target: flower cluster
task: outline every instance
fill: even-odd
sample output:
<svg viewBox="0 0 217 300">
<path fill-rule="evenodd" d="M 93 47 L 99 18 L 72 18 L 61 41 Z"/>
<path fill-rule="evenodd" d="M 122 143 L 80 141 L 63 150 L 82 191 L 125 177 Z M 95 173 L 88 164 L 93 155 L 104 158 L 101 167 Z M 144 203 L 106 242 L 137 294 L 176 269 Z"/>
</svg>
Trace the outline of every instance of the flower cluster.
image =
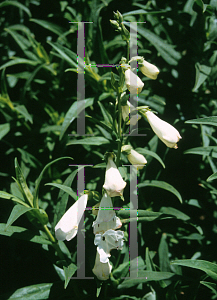
<svg viewBox="0 0 217 300">
<path fill-rule="evenodd" d="M 133 114 L 132 113 L 138 109 L 147 119 L 152 129 L 161 141 L 165 143 L 167 147 L 178 149 L 177 143 L 181 138 L 180 134 L 173 126 L 157 117 L 157 116 L 146 107 L 142 109 L 134 107 L 128 100 L 122 107 L 122 116 L 127 125 L 130 124 L 135 125 L 142 116 Z M 138 76 L 134 74 L 129 65 L 123 64 L 123 67 L 125 75 L 125 83 L 127 88 L 131 94 L 137 94 L 141 93 L 144 84 Z M 140 71 L 146 76 L 151 79 L 156 79 L 159 73 L 159 69 L 154 65 L 146 61 L 143 57 L 139 56 L 135 56 L 128 62 L 130 63 L 137 60 Z M 128 160 L 133 164 L 135 164 L 130 161 L 133 160 L 133 156 L 135 156 L 134 149 L 130 155 L 128 152 Z M 124 61 L 123 57 L 121 61 Z M 128 121 L 129 117 L 131 119 Z M 129 158 L 131 156 L 131 160 Z"/>
<path fill-rule="evenodd" d="M 109 261 L 110 253 L 112 249 L 122 250 L 123 242 L 124 232 L 116 229 L 120 228 L 122 224 L 120 220 L 116 215 L 113 206 L 111 197 L 119 196 L 123 196 L 123 189 L 125 188 L 126 184 L 121 175 L 113 160 L 113 153 L 107 153 L 107 164 L 105 176 L 105 181 L 103 187 L 105 191 L 100 203 L 96 220 L 93 223 L 93 231 L 95 235 L 94 243 L 97 247 L 97 251 L 95 263 L 93 270 L 92 270 L 98 279 L 103 280 L 107 280 L 112 270 L 112 266 Z M 87 205 L 88 198 L 88 194 L 84 194 L 67 210 L 55 227 L 55 233 L 57 240 L 66 240 L 68 241 L 72 239 L 77 235 L 78 227 Z"/>
<path fill-rule="evenodd" d="M 120 220 L 116 215 L 114 210 L 111 197 L 119 196 L 123 196 L 123 189 L 125 188 L 126 184 L 123 179 L 113 160 L 113 154 L 108 152 L 107 157 L 107 164 L 105 176 L 105 182 L 103 186 L 106 192 L 104 194 L 101 200 L 97 217 L 93 224 L 93 231 L 95 235 L 94 243 L 97 247 L 97 252 L 96 256 L 95 265 L 92 271 L 96 275 L 98 279 L 103 280 L 107 280 L 112 269 L 112 267 L 109 261 L 110 251 L 113 249 L 121 250 L 123 246 L 123 242 L 124 232 L 116 229 L 120 228 L 122 224 Z"/>
</svg>

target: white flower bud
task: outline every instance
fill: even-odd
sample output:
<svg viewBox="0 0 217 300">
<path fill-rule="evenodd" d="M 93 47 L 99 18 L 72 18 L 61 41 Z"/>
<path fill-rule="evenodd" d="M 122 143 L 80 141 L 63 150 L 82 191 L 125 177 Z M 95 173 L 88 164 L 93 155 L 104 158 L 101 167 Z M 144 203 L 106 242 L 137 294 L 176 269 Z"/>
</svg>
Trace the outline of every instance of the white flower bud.
<svg viewBox="0 0 217 300">
<path fill-rule="evenodd" d="M 179 133 L 173 126 L 166 122 L 162 120 L 153 113 L 150 111 L 146 111 L 145 114 L 147 118 L 150 125 L 155 133 L 159 138 L 163 142 L 165 143 L 167 147 L 173 148 L 177 149 L 177 143 L 181 138 L 180 134 Z"/>
<path fill-rule="evenodd" d="M 78 227 L 80 221 L 83 215 L 87 205 L 88 195 L 89 194 L 84 194 L 67 210 L 55 227 L 55 233 L 57 240 L 62 240 L 62 241 L 66 239 L 68 241 L 75 237 L 77 235 Z"/>
<path fill-rule="evenodd" d="M 112 266 L 109 261 L 106 263 L 104 263 L 100 262 L 100 257 L 98 252 L 97 250 L 96 256 L 94 268 L 92 270 L 93 272 L 99 280 L 105 280 L 109 279 L 109 276 L 111 272 L 112 268 Z"/>
<path fill-rule="evenodd" d="M 113 158 L 112 155 L 108 156 L 108 159 L 105 176 L 105 181 L 103 187 L 106 191 L 107 193 L 110 197 L 121 196 L 123 195 L 123 189 L 125 188 L 126 184 L 126 183 L 123 179 L 113 160 Z"/>
<path fill-rule="evenodd" d="M 136 151 L 132 149 L 131 148 L 131 152 L 127 155 L 127 157 L 131 164 L 136 166 L 139 169 L 143 169 L 143 168 L 147 163 L 147 161 L 144 156 L 140 154 Z"/>
<path fill-rule="evenodd" d="M 148 62 L 143 59 L 142 63 L 140 64 L 139 62 L 139 68 L 142 73 L 146 76 L 152 79 L 156 79 L 160 71 L 159 70 L 156 66 Z"/>
<path fill-rule="evenodd" d="M 132 94 L 136 94 L 141 92 L 144 85 L 144 84 L 139 77 L 132 72 L 133 71 L 129 69 L 125 71 L 125 80 L 127 88 L 130 92 Z"/>
</svg>

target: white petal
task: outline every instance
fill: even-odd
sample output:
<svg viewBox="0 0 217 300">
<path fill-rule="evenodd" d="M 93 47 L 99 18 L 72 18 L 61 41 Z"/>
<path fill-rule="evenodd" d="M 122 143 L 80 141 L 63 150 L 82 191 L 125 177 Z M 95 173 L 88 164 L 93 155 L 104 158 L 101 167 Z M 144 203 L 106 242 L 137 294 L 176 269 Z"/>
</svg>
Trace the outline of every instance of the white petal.
<svg viewBox="0 0 217 300">
<path fill-rule="evenodd" d="M 168 147 L 177 149 L 177 143 L 181 138 L 181 137 L 179 133 L 173 126 L 157 117 L 155 114 L 150 111 L 147 111 L 145 114 L 147 118 L 150 125 L 155 133 Z"/>
<path fill-rule="evenodd" d="M 107 230 L 104 234 L 96 234 L 94 242 L 94 244 L 98 246 L 97 249 L 98 252 L 100 256 L 100 261 L 103 263 L 109 262 L 110 252 L 112 249 L 116 249 L 121 250 L 123 246 L 123 242 L 124 232 L 122 231 L 116 231 L 109 229 L 111 230 Z"/>
<path fill-rule="evenodd" d="M 57 239 L 60 240 L 64 240 L 66 239 L 68 241 L 75 237 L 77 233 L 79 223 L 84 213 L 87 204 L 88 196 L 89 195 L 85 194 L 80 197 L 66 212 L 62 217 L 55 227 L 55 234 Z"/>
<path fill-rule="evenodd" d="M 147 161 L 144 156 L 140 154 L 136 151 L 132 149 L 131 150 L 130 155 L 129 153 L 127 157 L 131 164 L 137 166 L 138 169 L 142 169 L 147 163 Z"/>
<path fill-rule="evenodd" d="M 139 64 L 140 71 L 146 76 L 152 79 L 156 79 L 160 71 L 159 70 L 156 66 L 144 60 L 143 61 L 143 62 L 141 66 Z"/>
<path fill-rule="evenodd" d="M 107 193 L 110 197 L 121 196 L 123 195 L 123 189 L 125 188 L 126 184 L 121 175 L 114 162 L 113 161 L 112 157 L 109 157 L 108 159 L 107 168 L 106 166 L 105 182 L 103 186 Z"/>
<path fill-rule="evenodd" d="M 119 218 L 117 217 L 113 208 L 112 202 L 110 197 L 105 193 L 101 201 L 99 208 L 98 214 L 96 219 L 93 223 L 93 228 L 94 234 L 101 233 L 99 232 L 103 233 L 109 229 L 116 229 L 121 227 L 123 225 L 122 224 Z"/>
<path fill-rule="evenodd" d="M 132 94 L 136 94 L 141 92 L 144 85 L 144 84 L 139 77 L 132 72 L 132 70 L 128 69 L 129 70 L 125 71 L 125 80 L 127 88 L 130 92 Z"/>
<path fill-rule="evenodd" d="M 109 276 L 111 272 L 112 268 L 112 266 L 109 261 L 106 263 L 101 263 L 100 261 L 100 257 L 98 251 L 96 254 L 95 264 L 93 269 L 92 270 L 93 272 L 99 280 L 105 280 L 109 279 Z"/>
</svg>

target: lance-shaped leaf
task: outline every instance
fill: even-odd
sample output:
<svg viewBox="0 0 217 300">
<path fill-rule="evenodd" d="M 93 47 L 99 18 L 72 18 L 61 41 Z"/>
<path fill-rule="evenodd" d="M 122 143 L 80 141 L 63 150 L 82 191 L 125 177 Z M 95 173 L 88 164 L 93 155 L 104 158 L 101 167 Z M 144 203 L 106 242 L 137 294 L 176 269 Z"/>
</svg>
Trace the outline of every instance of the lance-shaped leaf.
<svg viewBox="0 0 217 300">
<path fill-rule="evenodd" d="M 36 243 L 43 244 L 51 245 L 53 243 L 44 237 L 40 236 L 39 236 L 34 232 L 22 227 L 14 226 L 9 226 L 6 230 L 6 224 L 2 223 L 0 223 L 0 235 L 2 235 L 10 237 L 28 241 Z"/>
<path fill-rule="evenodd" d="M 36 183 L 33 198 L 34 196 L 33 201 L 33 203 L 34 207 L 38 208 L 38 196 L 40 184 L 44 173 L 47 169 L 49 167 L 54 163 L 60 160 L 65 159 L 69 159 L 73 160 L 73 158 L 69 157 L 61 157 L 57 159 L 56 159 L 53 161 L 47 164 L 42 171 L 36 181 Z"/>
<path fill-rule="evenodd" d="M 182 203 L 182 198 L 179 192 L 171 185 L 163 181 L 151 180 L 147 180 L 143 182 L 138 184 L 138 188 L 144 187 L 147 186 L 151 186 L 161 188 L 171 192 L 172 193 L 178 198 L 181 203 Z"/>
<path fill-rule="evenodd" d="M 217 264 L 212 263 L 208 261 L 202 260 L 194 260 L 188 259 L 184 260 L 185 259 L 181 260 L 176 260 L 171 262 L 171 264 L 172 264 L 189 267 L 192 268 L 204 271 L 205 273 L 215 280 L 217 280 Z"/>
<path fill-rule="evenodd" d="M 15 165 L 16 177 L 19 188 L 25 200 L 29 202 L 32 207 L 33 207 L 33 196 L 27 185 L 27 184 L 22 171 L 18 163 L 17 158 L 15 158 Z"/>
<path fill-rule="evenodd" d="M 67 286 L 72 276 L 73 276 L 77 269 L 77 266 L 75 264 L 71 263 L 68 267 L 63 266 L 65 267 L 63 267 L 65 276 L 65 281 L 64 288 L 66 289 Z"/>
<path fill-rule="evenodd" d="M 16 221 L 19 217 L 27 212 L 31 211 L 33 215 L 37 218 L 42 225 L 46 225 L 48 222 L 48 217 L 46 213 L 46 212 L 41 209 L 34 209 L 36 208 L 26 207 L 22 205 L 18 204 L 16 205 L 15 205 L 9 217 L 6 225 L 6 229 L 11 225 L 12 225 L 14 221 Z"/>
<path fill-rule="evenodd" d="M 24 202 L 19 198 L 14 196 L 13 195 L 3 191 L 0 191 L 0 198 L 11 200 L 20 204 L 21 204 L 26 207 L 29 207 L 29 205 Z"/>
</svg>

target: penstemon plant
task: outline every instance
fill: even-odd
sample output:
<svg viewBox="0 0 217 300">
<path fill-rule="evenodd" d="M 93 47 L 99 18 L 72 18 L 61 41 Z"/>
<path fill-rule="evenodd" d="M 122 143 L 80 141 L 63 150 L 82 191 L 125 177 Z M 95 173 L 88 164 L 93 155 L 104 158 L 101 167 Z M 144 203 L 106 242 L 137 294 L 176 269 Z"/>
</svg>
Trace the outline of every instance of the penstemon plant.
<svg viewBox="0 0 217 300">
<path fill-rule="evenodd" d="M 158 180 L 160 170 L 154 180 L 145 180 L 147 166 L 151 165 L 150 161 L 153 157 L 165 168 L 163 161 L 156 152 L 157 139 L 167 154 L 169 148 L 177 149 L 179 141 L 182 137 L 177 129 L 157 116 L 156 112 L 152 110 L 155 106 L 144 101 L 141 95 L 145 95 L 146 83 L 157 79 L 160 72 L 154 61 L 147 61 L 135 51 L 135 28 L 133 24 L 125 23 L 122 15 L 118 10 L 110 24 L 120 36 L 125 46 L 125 55 L 117 59 L 114 71 L 102 75 L 90 59 L 92 50 L 87 53 L 84 61 L 67 47 L 67 36 L 71 31 L 59 35 L 58 43 L 48 39 L 48 43 L 56 52 L 49 54 L 24 25 L 17 25 L 7 30 L 19 44 L 29 59 L 14 58 L 11 62 L 3 64 L 4 68 L 24 63 L 37 67 L 27 81 L 23 93 L 24 98 L 34 77 L 41 69 L 55 76 L 58 70 L 58 64 L 52 62 L 53 57 L 67 61 L 72 68 L 65 71 L 79 74 L 84 72 L 95 93 L 100 91 L 98 104 L 91 97 L 74 102 L 66 114 L 62 113 L 59 116 L 49 104 L 45 104 L 45 111 L 51 117 L 54 124 L 48 128 L 40 128 L 42 133 L 51 131 L 60 150 L 66 139 L 66 131 L 74 119 L 80 119 L 85 107 L 85 120 L 96 125 L 92 127 L 84 125 L 89 134 L 82 136 L 75 135 L 74 127 L 71 131 L 73 137 L 66 146 L 83 145 L 87 155 L 97 155 L 97 165 L 78 165 L 83 163 L 82 159 L 78 162 L 69 155 L 54 159 L 54 143 L 49 135 L 46 140 L 49 150 L 49 159 L 53 161 L 45 165 L 35 182 L 34 189 L 32 182 L 28 186 L 27 175 L 22 170 L 22 165 L 15 158 L 15 171 L 16 177 L 11 185 L 11 193 L 0 191 L 0 198 L 13 201 L 14 205 L 6 224 L 0 224 L 0 234 L 26 240 L 43 245 L 42 249 L 46 251 L 56 273 L 62 281 L 60 286 L 54 282 L 30 286 L 17 291 L 9 299 L 31 299 L 88 299 L 94 295 L 102 299 L 152 299 L 178 299 L 185 289 L 181 281 L 190 280 L 190 290 L 195 290 L 194 282 L 183 276 L 180 265 L 200 270 L 206 273 L 197 283 L 197 287 L 201 284 L 215 292 L 216 288 L 212 282 L 204 281 L 208 276 L 216 280 L 217 269 L 216 264 L 202 260 L 176 259 L 180 257 L 170 253 L 169 246 L 178 244 L 177 238 L 162 231 L 156 222 L 170 219 L 186 223 L 187 230 L 180 227 L 176 236 L 185 239 L 185 234 L 180 231 L 190 232 L 189 227 L 200 233 L 195 233 L 188 239 L 201 241 L 203 233 L 201 227 L 194 224 L 187 215 L 172 207 L 161 207 L 161 211 L 153 211 L 153 206 L 145 203 L 143 194 L 137 191 L 147 186 L 160 188 L 170 192 L 182 202 L 182 198 L 179 192 L 167 182 Z M 40 199 L 46 199 L 46 195 L 41 196 L 41 186 L 46 173 L 53 179 L 53 166 L 62 161 L 74 162 L 77 169 L 72 172 L 68 169 L 60 175 L 69 174 L 63 183 L 59 177 L 46 185 L 51 187 L 51 191 L 59 190 L 58 200 L 49 198 L 52 209 Z M 10 114 L 30 131 L 27 121 L 33 122 L 30 114 L 22 106 L 14 105 L 8 96 L 4 69 L 2 73 L 2 93 L 0 103 L 5 109 L 5 115 L 10 121 Z M 178 52 L 169 46 L 169 56 L 165 55 L 167 47 L 149 31 L 149 36 L 163 47 L 161 54 L 174 66 L 180 58 Z M 157 259 L 156 250 L 149 250 L 149 243 L 144 236 L 149 231 L 161 235 Z M 12 225 L 23 215 L 26 215 L 34 230 Z M 72 8 L 67 6 L 68 1 L 61 1 L 62 12 L 67 8 L 80 26 L 79 17 Z M 33 22 L 61 33 L 59 28 L 53 28 L 49 22 L 33 19 Z M 15 1 L 4 1 L 4 6 L 13 5 L 27 12 L 23 5 Z M 125 289 L 135 288 L 142 291 L 134 296 L 125 295 Z M 105 170 L 102 178 L 94 176 L 94 170 Z M 154 133 L 149 141 L 146 134 L 140 134 L 144 129 Z M 94 279 L 93 292 L 89 295 L 85 286 L 90 287 Z M 144 136 L 145 148 L 136 147 Z M 4 124 L 0 129 L 7 135 L 8 124 Z M 52 76 L 52 83 L 57 91 L 59 86 Z M 67 207 L 69 196 L 74 199 L 74 203 Z M 101 104 L 103 99 L 111 98 L 111 103 Z M 28 37 L 21 41 L 21 35 L 16 31 L 20 31 Z M 31 157 L 22 149 L 18 149 L 23 156 Z M 77 194 L 73 184 L 77 175 Z M 141 128 L 137 126 L 142 122 L 148 126 Z M 27 50 L 27 46 L 34 49 L 32 54 Z M 74 152 L 79 158 L 79 150 L 74 148 Z M 72 32 L 78 28 L 73 23 Z M 90 146 L 100 146 L 96 151 Z M 21 78 L 30 75 L 20 73 Z M 44 81 L 36 78 L 36 84 Z M 31 97 L 38 100 L 33 91 Z M 84 186 L 84 180 L 92 176 Z M 173 262 L 168 261 L 170 256 L 174 258 Z M 98 115 L 96 111 L 101 111 L 101 119 Z M 215 172 L 210 179 L 216 179 Z M 198 6 L 202 6 L 200 1 L 196 1 Z M 170 237 L 170 245 L 166 239 Z M 151 227 L 151 221 L 156 221 Z M 108 1 L 103 1 L 106 6 Z"/>
<path fill-rule="evenodd" d="M 129 101 L 131 96 L 137 97 L 142 90 L 144 84 L 139 77 L 133 71 L 130 65 L 131 61 L 138 63 L 139 69 L 143 74 L 151 79 L 157 79 L 160 70 L 154 65 L 146 61 L 143 57 L 139 56 L 132 57 L 129 61 L 130 45 L 130 34 L 124 25 L 122 15 L 117 11 L 114 15 L 116 19 L 110 21 L 111 23 L 121 35 L 127 46 L 127 58 L 123 57 L 119 63 L 117 69 L 119 76 L 119 80 L 115 80 L 115 74 L 111 71 L 111 85 L 116 94 L 116 99 L 114 115 L 113 122 L 112 129 L 115 133 L 117 137 L 116 142 L 117 147 L 111 152 L 106 152 L 104 157 L 107 162 L 105 176 L 105 181 L 102 187 L 102 193 L 101 200 L 96 209 L 96 218 L 92 225 L 95 237 L 94 242 L 97 248 L 95 264 L 92 270 L 96 277 L 102 281 L 108 280 L 112 272 L 113 268 L 109 260 L 111 250 L 115 249 L 121 251 L 124 245 L 124 231 L 119 230 L 122 226 L 122 222 L 113 209 L 115 202 L 119 198 L 124 200 L 124 190 L 126 186 L 126 182 L 124 181 L 120 172 L 121 162 L 121 155 L 126 155 L 129 161 L 134 167 L 136 171 L 143 168 L 147 163 L 146 157 L 134 150 L 127 140 L 127 125 L 135 126 L 142 116 L 147 119 L 155 134 L 170 148 L 178 148 L 177 143 L 181 137 L 178 131 L 171 125 L 160 119 L 150 110 L 148 106 L 134 107 Z M 86 208 L 89 197 L 91 197 L 91 191 L 85 191 L 85 194 L 80 197 L 66 212 L 55 227 L 55 233 L 57 240 L 65 240 L 69 241 L 77 235 L 79 223 Z"/>
</svg>

